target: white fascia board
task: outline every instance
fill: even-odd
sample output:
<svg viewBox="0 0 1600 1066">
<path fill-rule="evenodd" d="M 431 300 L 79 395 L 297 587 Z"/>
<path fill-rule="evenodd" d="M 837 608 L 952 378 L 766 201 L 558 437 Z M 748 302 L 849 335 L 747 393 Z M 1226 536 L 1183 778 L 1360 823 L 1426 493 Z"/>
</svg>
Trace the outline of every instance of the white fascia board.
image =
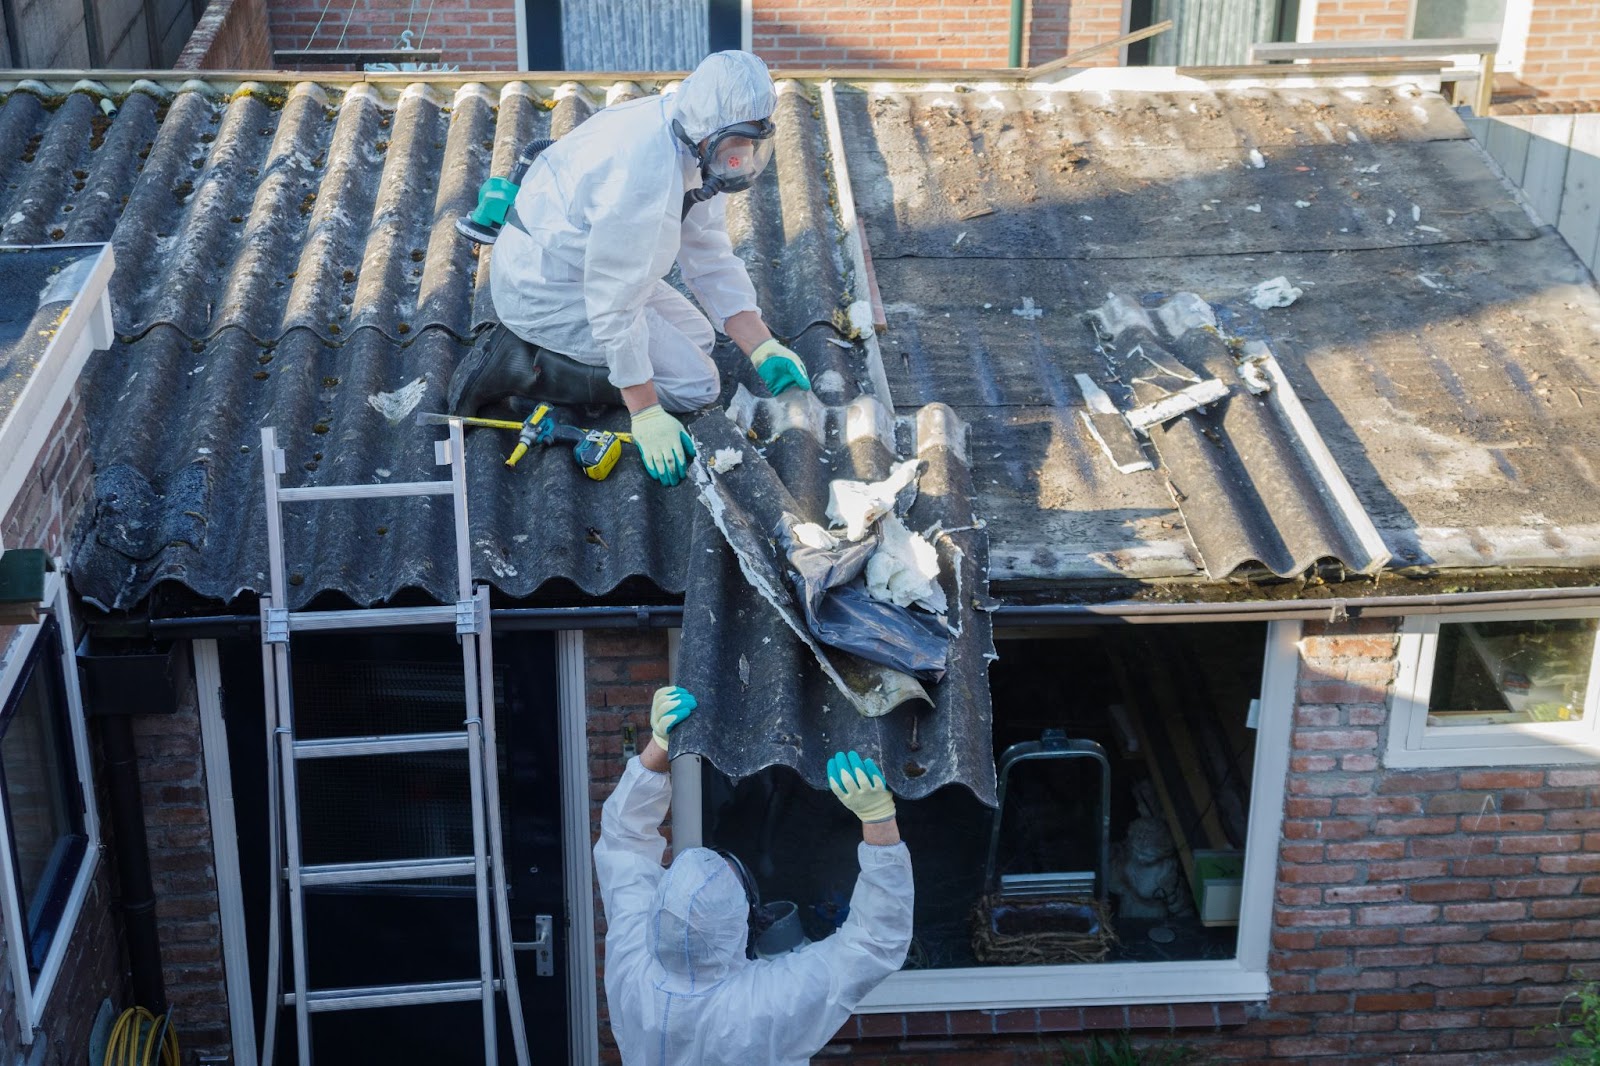
<svg viewBox="0 0 1600 1066">
<path fill-rule="evenodd" d="M 30 473 L 90 353 L 110 346 L 114 337 L 108 287 L 115 263 L 111 244 L 103 244 L 82 286 L 69 305 L 67 313 L 8 416 L 0 426 L 0 454 L 8 458 L 0 470 L 0 516 L 8 512 Z"/>
</svg>

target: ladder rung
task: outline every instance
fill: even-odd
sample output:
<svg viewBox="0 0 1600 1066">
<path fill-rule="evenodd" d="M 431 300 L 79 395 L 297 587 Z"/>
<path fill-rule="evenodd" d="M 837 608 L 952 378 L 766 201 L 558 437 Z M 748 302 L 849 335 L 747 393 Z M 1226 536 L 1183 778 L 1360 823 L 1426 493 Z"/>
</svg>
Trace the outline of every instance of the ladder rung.
<svg viewBox="0 0 1600 1066">
<path fill-rule="evenodd" d="M 406 608 L 376 608 L 361 610 L 294 612 L 288 615 L 291 631 L 306 631 L 348 629 L 373 629 L 397 626 L 439 624 L 455 624 L 458 609 L 453 604 L 442 606 L 422 606 Z"/>
<path fill-rule="evenodd" d="M 474 856 L 465 856 L 309 865 L 302 868 L 300 878 L 303 886 L 336 885 L 471 875 L 477 871 Z"/>
<path fill-rule="evenodd" d="M 279 502 L 320 501 L 348 499 L 367 499 L 395 497 L 452 494 L 454 485 L 452 481 L 429 481 L 425 482 L 404 482 L 388 484 L 360 484 L 321 486 L 287 487 L 278 489 Z"/>
<path fill-rule="evenodd" d="M 293 747 L 296 758 L 303 759 L 463 750 L 468 747 L 469 737 L 466 732 L 448 732 L 399 735 L 335 738 L 295 741 Z"/>
<path fill-rule="evenodd" d="M 482 999 L 482 982 L 477 979 L 319 990 L 307 993 L 307 1009 L 311 1012 L 333 1011 L 439 1003 L 477 1001 Z M 290 1006 L 296 1002 L 296 993 L 288 992 L 283 995 L 283 1005 Z M 500 990 L 501 981 L 492 981 L 494 990 Z"/>
</svg>

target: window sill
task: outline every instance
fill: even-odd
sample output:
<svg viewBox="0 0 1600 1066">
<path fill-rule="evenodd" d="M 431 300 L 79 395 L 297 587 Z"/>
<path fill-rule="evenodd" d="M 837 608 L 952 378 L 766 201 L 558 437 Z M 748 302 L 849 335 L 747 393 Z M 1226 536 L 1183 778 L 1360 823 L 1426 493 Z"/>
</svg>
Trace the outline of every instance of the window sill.
<svg viewBox="0 0 1600 1066">
<path fill-rule="evenodd" d="M 1266 1000 L 1270 983 L 1265 971 L 1248 971 L 1235 960 L 1159 963 L 1106 963 L 1083 965 L 972 968 L 899 972 L 890 976 L 859 1005 L 858 1012 L 1009 1010 L 1019 1008 L 1040 1008 L 1199 1003 Z"/>
<path fill-rule="evenodd" d="M 1493 767 L 1519 765 L 1600 765 L 1600 746 L 1591 743 L 1498 745 L 1429 746 L 1415 749 L 1391 748 L 1384 756 L 1384 767 L 1390 769 L 1419 769 L 1461 767 Z"/>
</svg>

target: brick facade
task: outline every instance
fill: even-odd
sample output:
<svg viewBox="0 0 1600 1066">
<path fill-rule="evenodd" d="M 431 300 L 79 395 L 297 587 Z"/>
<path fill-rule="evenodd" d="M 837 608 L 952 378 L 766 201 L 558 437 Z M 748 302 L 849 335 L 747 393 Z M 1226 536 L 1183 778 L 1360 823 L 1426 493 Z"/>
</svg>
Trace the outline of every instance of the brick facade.
<svg viewBox="0 0 1600 1066">
<path fill-rule="evenodd" d="M 44 1043 L 56 1056 L 45 1061 L 81 1061 L 86 1052 L 89 1031 L 102 999 L 109 996 L 116 1005 L 125 1000 L 120 924 L 114 910 L 110 851 L 106 848 L 100 855 L 96 873 L 70 940 L 67 954 L 35 1039 Z M 25 548 L 43 548 L 53 556 L 69 555 L 72 534 L 92 490 L 92 468 L 81 400 L 74 389 L 39 453 L 34 469 L 0 521 L 0 538 L 8 545 Z M 12 984 L 4 924 L 0 924 L 0 1062 L 10 1063 L 18 1057 L 22 1034 L 17 1030 L 16 991 Z M 0 639 L 8 648 L 16 630 L 0 627 Z"/>
<path fill-rule="evenodd" d="M 267 0 L 211 0 L 174 66 L 179 70 L 269 70 L 274 68 L 271 34 L 268 23 Z"/>
<path fill-rule="evenodd" d="M 179 1028 L 185 1053 L 228 1053 L 231 1049 L 228 1004 L 221 953 L 221 930 L 199 719 L 198 695 L 191 676 L 181 684 L 176 713 L 140 715 L 133 722 L 166 992 Z"/>
<path fill-rule="evenodd" d="M 400 44 L 402 31 L 411 26 L 413 47 L 441 49 L 441 62 L 465 70 L 517 70 L 516 0 L 441 0 L 433 5 L 413 4 L 408 0 L 352 0 L 329 9 L 323 0 L 269 0 L 271 40 L 277 49 L 328 48 L 396 49 Z"/>
<path fill-rule="evenodd" d="M 1548 1061 L 1558 1003 L 1580 982 L 1600 972 L 1600 773 L 1597 769 L 1541 768 L 1386 771 L 1379 764 L 1387 736 L 1387 698 L 1396 668 L 1397 625 L 1387 620 L 1336 625 L 1305 625 L 1272 932 L 1271 999 L 1266 1003 L 1149 1005 L 863 1015 L 853 1018 L 818 1058 L 888 1064 L 1058 1063 L 1062 1046 L 1094 1030 L 1133 1030 L 1139 1042 L 1186 1044 L 1222 1061 L 1322 1062 L 1366 1066 L 1404 1061 L 1412 1066 L 1465 1066 Z M 646 736 L 650 692 L 666 677 L 665 640 L 660 634 L 589 633 L 586 645 L 591 764 L 591 830 L 598 831 L 599 807 L 622 770 L 621 733 L 627 723 Z M 618 1062 L 600 991 L 602 1062 Z M 603 938 L 603 919 L 596 899 L 597 935 Z"/>
<path fill-rule="evenodd" d="M 1600 100 L 1600 8 L 1587 0 L 1532 0 L 1532 16 L 1520 79 L 1543 99 L 1553 101 Z M 1414 0 L 1318 0 L 1312 38 L 1319 41 L 1346 41 L 1406 38 Z"/>
</svg>

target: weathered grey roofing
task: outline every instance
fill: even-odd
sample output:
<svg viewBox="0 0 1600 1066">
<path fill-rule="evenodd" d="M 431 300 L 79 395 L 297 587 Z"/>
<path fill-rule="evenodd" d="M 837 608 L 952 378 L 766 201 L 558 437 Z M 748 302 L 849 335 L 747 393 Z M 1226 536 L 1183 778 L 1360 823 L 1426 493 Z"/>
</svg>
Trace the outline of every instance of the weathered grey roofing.
<svg viewBox="0 0 1600 1066">
<path fill-rule="evenodd" d="M 485 284 L 487 263 L 452 227 L 492 165 L 501 174 L 527 139 L 563 133 L 606 102 L 654 87 L 634 85 L 484 85 L 220 86 L 194 82 L 173 93 L 144 82 L 107 117 L 93 88 L 52 96 L 35 83 L 7 93 L 0 118 L 0 242 L 112 240 L 119 262 L 112 289 L 118 345 L 93 360 L 84 381 L 98 475 L 98 515 L 74 569 L 80 591 L 106 607 L 131 608 L 166 581 L 223 604 L 264 588 L 264 526 L 256 448 L 260 427 L 274 424 L 293 470 L 308 484 L 430 477 L 433 431 L 387 421 L 369 401 L 417 384 L 416 410 L 438 410 L 451 371 L 477 329 L 493 318 Z M 510 477 L 499 466 L 510 442 L 489 432 L 471 433 L 475 570 L 512 598 L 542 590 L 594 596 L 623 585 L 677 595 L 684 587 L 683 552 L 654 532 L 689 524 L 692 491 L 663 491 L 627 462 L 604 485 L 589 482 L 556 454 L 535 456 Z M 804 90 L 788 86 L 778 104 L 778 179 L 732 201 L 730 225 L 775 330 L 791 338 L 817 376 L 832 368 L 850 400 L 863 354 L 824 341 L 841 296 L 842 274 L 819 120 Z M 437 600 L 451 596 L 449 524 L 410 500 L 291 509 L 286 533 L 298 602 L 329 592 L 368 605 L 414 588 Z"/>
<path fill-rule="evenodd" d="M 1303 482 L 1266 466 L 1251 476 L 1262 507 L 1181 508 L 1164 459 L 1150 472 L 1117 474 L 1085 431 L 1076 373 L 1105 376 L 1106 364 L 1081 316 L 1115 292 L 1152 305 L 1185 290 L 1207 299 L 1231 336 L 1265 341 L 1396 566 L 1523 568 L 1600 565 L 1595 419 L 1600 304 L 1588 275 L 1551 231 L 1528 216 L 1438 98 L 1402 87 L 1222 88 L 1187 79 L 1169 92 L 888 83 L 837 87 L 845 157 L 889 316 L 883 363 L 899 410 L 944 401 L 970 426 L 976 510 L 990 523 L 991 577 L 1001 589 L 1101 579 L 1221 577 L 1234 562 L 1207 560 L 1196 544 L 1300 544 L 1277 560 L 1238 560 L 1283 573 L 1316 556 L 1363 568 L 1321 522 L 1288 539 L 1273 517 L 1303 509 Z M 261 519 L 248 447 L 271 421 L 309 483 L 425 475 L 431 434 L 385 423 L 366 400 L 422 379 L 420 408 L 434 408 L 462 347 L 487 316 L 483 266 L 449 227 L 493 162 L 498 173 L 524 138 L 565 130 L 607 99 L 656 86 L 438 83 L 226 88 L 220 82 L 127 95 L 107 119 L 94 92 L 8 91 L 0 118 L 0 241 L 113 239 L 121 265 L 114 288 L 121 344 L 87 376 L 103 511 L 77 573 L 93 599 L 129 607 L 166 580 L 222 602 L 259 586 Z M 515 598 L 545 590 L 595 596 L 620 587 L 683 591 L 683 557 L 647 532 L 690 521 L 688 492 L 659 492 L 628 466 L 598 487 L 556 461 L 497 477 L 505 440 L 473 434 L 474 482 L 495 485 L 474 511 L 478 573 Z M 854 391 L 865 354 L 826 343 L 826 327 L 855 286 L 842 260 L 827 144 L 813 86 L 788 86 L 780 110 L 777 179 L 733 200 L 733 230 L 772 318 L 816 371 L 833 366 Z M 377 603 L 409 587 L 444 595 L 442 541 L 390 505 L 364 504 L 290 532 L 318 549 L 297 590 Z M 1282 274 L 1305 292 L 1292 307 L 1260 311 L 1244 299 L 1254 283 Z"/>
<path fill-rule="evenodd" d="M 56 284 L 52 281 L 68 267 L 98 254 L 99 247 L 0 247 L 0 427 L 12 417 L 53 333 L 52 327 L 77 294 L 82 278 L 72 281 L 77 272 L 68 277 L 69 284 Z"/>
<path fill-rule="evenodd" d="M 1223 89 L 1191 82 L 1171 92 L 1031 91 L 885 86 L 839 95 L 848 163 L 888 313 L 883 356 L 896 403 L 948 402 L 971 426 L 978 509 L 991 522 L 991 579 L 1000 587 L 1092 579 L 1197 577 L 1210 562 L 1195 544 L 1302 544 L 1284 557 L 1295 567 L 1316 554 L 1362 569 L 1337 536 L 1286 536 L 1273 517 L 1306 510 L 1308 484 L 1268 455 L 1243 455 L 1256 507 L 1234 486 L 1202 508 L 1175 503 L 1174 463 L 1131 475 L 1115 472 L 1077 417 L 1085 402 L 1074 375 L 1106 376 L 1106 363 L 1081 316 L 1117 293 L 1156 306 L 1175 292 L 1194 291 L 1214 305 L 1225 332 L 1269 345 L 1316 430 L 1399 566 L 1520 568 L 1593 566 L 1600 562 L 1600 431 L 1591 410 L 1600 400 L 1600 300 L 1586 271 L 1549 227 L 1530 217 L 1439 98 L 1402 87 Z M 1253 285 L 1282 274 L 1305 293 L 1291 307 L 1259 311 L 1246 300 Z M 1246 395 L 1235 379 L 1231 398 L 1205 417 L 1227 423 Z"/>
</svg>

